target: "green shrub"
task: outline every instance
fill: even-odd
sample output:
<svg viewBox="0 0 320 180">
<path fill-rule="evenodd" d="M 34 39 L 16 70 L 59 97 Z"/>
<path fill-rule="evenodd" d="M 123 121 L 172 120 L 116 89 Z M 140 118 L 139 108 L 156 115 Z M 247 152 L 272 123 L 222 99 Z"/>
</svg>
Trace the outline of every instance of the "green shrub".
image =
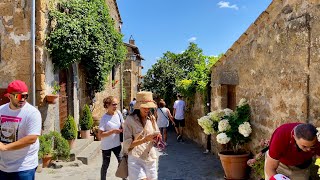
<svg viewBox="0 0 320 180">
<path fill-rule="evenodd" d="M 80 126 L 81 130 L 90 130 L 92 128 L 93 124 L 93 119 L 92 114 L 88 105 L 86 104 L 83 109 L 82 119 L 81 117 L 80 122 Z"/>
<path fill-rule="evenodd" d="M 48 139 L 47 135 L 41 135 L 40 137 L 39 135 L 39 140 L 40 146 L 38 154 L 38 158 L 41 159 L 46 155 L 52 155 L 53 151 L 53 144 L 52 139 Z"/>
<path fill-rule="evenodd" d="M 48 134 L 46 134 L 39 136 L 40 146 L 38 157 L 41 158 L 45 155 L 47 154 L 51 154 L 54 160 L 55 159 L 61 158 L 65 159 L 69 159 L 70 153 L 70 148 L 67 140 L 62 137 L 61 134 L 55 131 L 52 131 Z"/>
<path fill-rule="evenodd" d="M 62 137 L 63 137 L 67 140 L 72 140 L 77 138 L 77 127 L 73 117 L 70 115 L 69 115 L 66 121 L 62 130 L 61 129 L 61 133 Z"/>
</svg>

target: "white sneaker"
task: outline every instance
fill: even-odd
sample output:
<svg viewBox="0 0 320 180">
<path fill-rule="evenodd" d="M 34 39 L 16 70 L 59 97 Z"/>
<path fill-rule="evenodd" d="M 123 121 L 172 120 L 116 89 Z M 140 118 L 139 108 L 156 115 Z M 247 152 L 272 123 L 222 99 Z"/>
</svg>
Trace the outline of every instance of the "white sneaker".
<svg viewBox="0 0 320 180">
<path fill-rule="evenodd" d="M 202 153 L 207 154 L 209 153 L 209 150 L 207 149 Z"/>
</svg>

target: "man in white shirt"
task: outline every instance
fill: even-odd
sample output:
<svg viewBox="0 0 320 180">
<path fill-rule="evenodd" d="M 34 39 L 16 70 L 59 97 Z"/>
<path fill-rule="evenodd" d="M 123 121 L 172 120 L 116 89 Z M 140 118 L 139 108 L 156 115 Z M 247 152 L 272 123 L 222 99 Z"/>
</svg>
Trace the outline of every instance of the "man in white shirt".
<svg viewBox="0 0 320 180">
<path fill-rule="evenodd" d="M 177 141 L 183 141 L 182 137 L 183 133 L 183 127 L 185 127 L 185 117 L 184 115 L 186 107 L 185 101 L 182 100 L 182 96 L 183 97 L 181 94 L 177 94 L 177 99 L 174 103 L 173 109 L 174 107 L 173 113 L 175 125 L 176 132 L 178 133 L 177 137 Z"/>
<path fill-rule="evenodd" d="M 39 144 L 38 137 L 41 133 L 41 127 L 42 121 L 40 112 L 26 101 L 28 97 L 28 87 L 23 81 L 15 80 L 8 85 L 6 97 L 10 99 L 9 103 L 0 106 L 0 141 L 0 180 L 34 180 L 35 176 L 35 171 L 38 165 L 38 158 Z"/>
</svg>

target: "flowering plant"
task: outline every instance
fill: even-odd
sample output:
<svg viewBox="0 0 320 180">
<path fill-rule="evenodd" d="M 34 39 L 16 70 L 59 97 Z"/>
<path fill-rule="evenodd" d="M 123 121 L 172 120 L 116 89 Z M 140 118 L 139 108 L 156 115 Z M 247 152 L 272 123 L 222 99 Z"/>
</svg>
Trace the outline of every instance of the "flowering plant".
<svg viewBox="0 0 320 180">
<path fill-rule="evenodd" d="M 269 145 L 270 142 L 271 141 L 262 139 L 260 142 L 258 147 L 259 149 L 258 153 L 254 156 L 254 158 L 248 160 L 247 163 L 252 169 L 253 171 L 254 177 L 261 179 L 262 177 L 264 180 L 264 171 L 265 155 L 266 149 Z"/>
<path fill-rule="evenodd" d="M 241 145 L 242 145 L 250 140 L 249 136 L 251 135 L 252 130 L 251 126 L 249 122 L 250 116 L 250 107 L 245 99 L 241 99 L 234 112 L 229 109 L 218 110 L 211 112 L 205 116 L 198 119 L 198 123 L 203 129 L 205 134 L 210 134 L 217 133 L 216 139 L 218 143 L 224 145 L 228 151 L 231 149 L 234 153 L 238 153 Z"/>
<path fill-rule="evenodd" d="M 320 178 L 320 158 L 317 158 L 315 162 L 315 165 L 319 166 L 317 173 L 319 176 Z M 317 135 L 316 133 L 318 141 L 320 142 L 320 127 L 318 127 L 317 130 Z"/>
</svg>

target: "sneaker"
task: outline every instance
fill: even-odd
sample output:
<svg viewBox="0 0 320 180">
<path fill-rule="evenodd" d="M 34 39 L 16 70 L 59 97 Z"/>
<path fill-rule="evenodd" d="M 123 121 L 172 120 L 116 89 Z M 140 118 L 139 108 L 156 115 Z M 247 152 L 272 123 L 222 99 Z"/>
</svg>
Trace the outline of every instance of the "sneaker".
<svg viewBox="0 0 320 180">
<path fill-rule="evenodd" d="M 164 142 L 165 146 L 168 146 L 168 143 L 166 142 Z"/>
<path fill-rule="evenodd" d="M 177 137 L 177 141 L 179 141 L 181 137 L 181 135 L 178 135 Z"/>
<path fill-rule="evenodd" d="M 209 153 L 209 150 L 207 149 L 202 153 L 207 154 Z"/>
</svg>

